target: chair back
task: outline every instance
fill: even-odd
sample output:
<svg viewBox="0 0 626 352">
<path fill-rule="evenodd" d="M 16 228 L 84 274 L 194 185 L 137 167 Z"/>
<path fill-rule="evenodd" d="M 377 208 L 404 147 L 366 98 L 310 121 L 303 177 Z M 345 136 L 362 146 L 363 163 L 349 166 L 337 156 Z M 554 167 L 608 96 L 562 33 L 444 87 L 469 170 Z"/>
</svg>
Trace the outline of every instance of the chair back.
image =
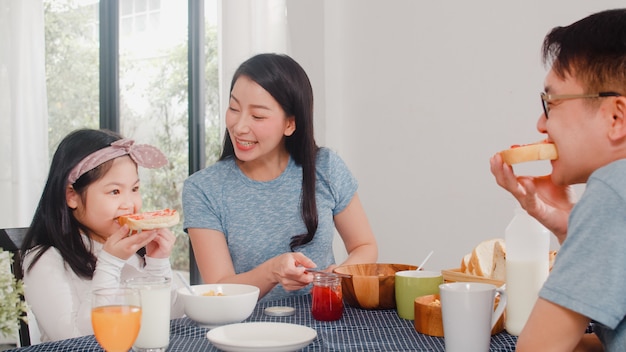
<svg viewBox="0 0 626 352">
<path fill-rule="evenodd" d="M 21 280 L 23 277 L 21 250 L 20 249 L 28 228 L 12 228 L 0 229 L 0 248 L 13 254 L 13 262 L 11 266 L 11 270 L 16 279 Z M 19 337 L 20 346 L 30 346 L 31 344 L 28 324 L 23 319 L 20 320 Z M 26 316 L 26 312 L 22 312 L 22 317 Z M 24 300 L 23 295 L 20 299 Z"/>
</svg>

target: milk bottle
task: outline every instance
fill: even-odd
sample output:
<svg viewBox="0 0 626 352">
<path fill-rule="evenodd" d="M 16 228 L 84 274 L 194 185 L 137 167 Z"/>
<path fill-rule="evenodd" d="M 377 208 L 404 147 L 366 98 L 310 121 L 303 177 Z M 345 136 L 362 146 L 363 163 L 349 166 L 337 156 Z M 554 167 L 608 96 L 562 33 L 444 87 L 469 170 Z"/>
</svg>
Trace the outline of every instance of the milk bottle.
<svg viewBox="0 0 626 352">
<path fill-rule="evenodd" d="M 508 303 L 506 310 L 505 328 L 509 334 L 518 336 L 522 330 L 538 297 L 538 293 L 549 273 L 549 258 L 550 232 L 541 224 L 520 207 L 515 210 L 515 216 L 505 230 L 506 258 L 506 290 L 508 297 Z"/>
</svg>

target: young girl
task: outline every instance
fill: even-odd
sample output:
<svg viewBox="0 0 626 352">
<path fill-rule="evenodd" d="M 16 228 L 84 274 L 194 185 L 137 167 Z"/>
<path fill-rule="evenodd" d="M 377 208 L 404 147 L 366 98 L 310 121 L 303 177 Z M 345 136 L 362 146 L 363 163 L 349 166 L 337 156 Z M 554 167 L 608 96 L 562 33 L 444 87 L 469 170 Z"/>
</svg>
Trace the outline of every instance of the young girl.
<svg viewBox="0 0 626 352">
<path fill-rule="evenodd" d="M 120 226 L 117 220 L 119 216 L 139 212 L 142 205 L 137 165 L 150 168 L 161 167 L 167 163 L 166 157 L 157 149 L 148 145 L 139 145 L 114 133 L 101 130 L 82 129 L 70 133 L 60 144 L 52 160 L 47 182 L 22 248 L 25 253 L 24 262 L 25 297 L 37 321 L 42 341 L 51 341 L 92 334 L 91 315 L 91 292 L 95 289 L 120 286 L 128 278 L 140 276 L 171 276 L 169 257 L 176 237 L 167 229 L 145 231 L 129 236 L 128 226 Z M 172 316 L 182 316 L 182 306 L 172 294 Z M 145 247 L 145 258 L 135 252 Z"/>
<path fill-rule="evenodd" d="M 313 93 L 308 77 L 300 65 L 288 56 L 273 54 L 262 54 L 251 58 L 239 67 L 232 80 L 229 105 L 226 115 L 226 132 L 221 160 L 191 176 L 185 182 L 183 191 L 184 227 L 189 234 L 202 279 L 207 283 L 228 282 L 252 284 L 259 287 L 264 301 L 278 299 L 286 296 L 308 294 L 313 275 L 306 273 L 305 268 L 331 269 L 336 264 L 331 245 L 336 228 L 349 254 L 344 264 L 375 262 L 377 258 L 377 244 L 358 196 L 356 180 L 338 155 L 328 149 L 316 146 L 313 130 Z"/>
</svg>

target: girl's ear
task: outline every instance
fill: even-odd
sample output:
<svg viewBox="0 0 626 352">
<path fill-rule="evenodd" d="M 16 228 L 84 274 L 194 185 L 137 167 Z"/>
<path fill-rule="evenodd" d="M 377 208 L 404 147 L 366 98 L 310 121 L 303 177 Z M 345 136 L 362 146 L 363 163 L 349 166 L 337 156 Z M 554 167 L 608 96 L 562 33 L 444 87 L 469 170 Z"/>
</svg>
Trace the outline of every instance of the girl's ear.
<svg viewBox="0 0 626 352">
<path fill-rule="evenodd" d="M 295 132 L 296 128 L 296 126 L 295 117 L 292 116 L 287 118 L 287 123 L 284 131 L 284 135 L 286 136 L 290 136 Z"/>
<path fill-rule="evenodd" d="M 80 198 L 79 194 L 75 191 L 71 185 L 68 185 L 66 189 L 66 202 L 69 208 L 73 210 L 77 208 L 80 200 Z"/>
</svg>

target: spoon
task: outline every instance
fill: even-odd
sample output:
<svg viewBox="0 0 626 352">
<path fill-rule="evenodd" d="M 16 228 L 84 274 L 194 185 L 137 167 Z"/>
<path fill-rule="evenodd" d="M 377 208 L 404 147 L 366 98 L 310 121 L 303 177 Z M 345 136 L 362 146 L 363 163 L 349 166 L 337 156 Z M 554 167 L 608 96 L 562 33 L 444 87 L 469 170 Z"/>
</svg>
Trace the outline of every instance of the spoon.
<svg viewBox="0 0 626 352">
<path fill-rule="evenodd" d="M 416 269 L 417 270 L 422 270 L 427 261 L 428 261 L 434 252 L 434 250 L 431 250 L 429 254 L 427 256 L 422 262 Z"/>
<path fill-rule="evenodd" d="M 185 286 L 189 292 L 190 294 L 195 295 L 195 293 L 191 287 L 187 282 L 186 280 L 181 273 L 182 272 L 176 271 L 175 271 L 178 276 L 180 280 Z"/>
<path fill-rule="evenodd" d="M 331 272 L 327 272 L 320 270 L 315 269 L 311 269 L 307 268 L 305 271 L 305 272 L 313 274 L 318 274 L 330 276 L 335 276 L 349 278 L 352 276 L 350 275 L 341 273 Z"/>
</svg>

